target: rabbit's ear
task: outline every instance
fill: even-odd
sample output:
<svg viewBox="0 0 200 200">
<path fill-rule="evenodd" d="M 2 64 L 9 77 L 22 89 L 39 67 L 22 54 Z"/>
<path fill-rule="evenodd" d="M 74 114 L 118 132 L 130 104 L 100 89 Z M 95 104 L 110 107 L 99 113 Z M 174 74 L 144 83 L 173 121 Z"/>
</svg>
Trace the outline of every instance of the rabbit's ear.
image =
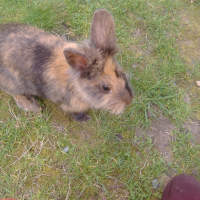
<svg viewBox="0 0 200 200">
<path fill-rule="evenodd" d="M 117 49 L 115 33 L 115 26 L 114 21 L 112 17 L 107 10 L 103 9 L 100 9 L 95 11 L 92 22 L 90 36 L 91 34 L 91 41 L 92 43 L 95 47 L 100 49 L 105 54 L 110 54 L 112 55 L 116 53 Z"/>
<path fill-rule="evenodd" d="M 88 64 L 88 60 L 85 55 L 82 54 L 73 49 L 67 48 L 65 48 L 63 53 L 64 53 L 65 58 L 67 62 L 70 66 L 79 70 L 87 68 Z"/>
</svg>

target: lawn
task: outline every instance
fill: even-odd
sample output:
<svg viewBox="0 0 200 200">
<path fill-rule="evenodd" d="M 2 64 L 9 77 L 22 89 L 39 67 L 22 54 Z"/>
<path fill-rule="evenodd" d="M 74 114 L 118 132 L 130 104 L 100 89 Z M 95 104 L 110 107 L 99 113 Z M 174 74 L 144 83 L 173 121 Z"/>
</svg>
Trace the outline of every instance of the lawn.
<svg viewBox="0 0 200 200">
<path fill-rule="evenodd" d="M 61 200 L 74 199 L 103 200 L 110 199 L 157 200 L 161 198 L 162 191 L 166 184 L 173 176 L 183 173 L 191 174 L 200 181 L 200 87 L 195 83 L 200 80 L 200 2 L 196 0 L 165 0 L 115 0 L 101 0 L 97 1 L 85 0 L 34 0 L 0 0 L 0 23 L 19 22 L 36 26 L 53 34 L 78 42 L 89 37 L 90 28 L 93 12 L 99 8 L 105 8 L 112 14 L 115 24 L 117 41 L 120 51 L 117 56 L 117 60 L 129 75 L 135 95 L 133 102 L 120 117 L 101 110 L 88 110 L 92 120 L 85 123 L 75 122 L 56 105 L 49 101 L 44 99 L 39 100 L 43 110 L 36 114 L 20 110 L 11 96 L 0 90 L 0 199 L 39 200 Z M 156 182 L 160 185 L 153 186 L 152 182 Z"/>
</svg>

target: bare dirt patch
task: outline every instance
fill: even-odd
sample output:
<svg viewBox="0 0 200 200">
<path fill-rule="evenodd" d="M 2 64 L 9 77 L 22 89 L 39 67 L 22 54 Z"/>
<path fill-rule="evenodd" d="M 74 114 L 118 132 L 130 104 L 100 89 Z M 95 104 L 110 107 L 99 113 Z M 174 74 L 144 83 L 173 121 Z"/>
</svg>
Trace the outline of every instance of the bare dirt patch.
<svg viewBox="0 0 200 200">
<path fill-rule="evenodd" d="M 154 146 L 160 153 L 168 164 L 169 164 L 173 161 L 174 157 L 173 150 L 170 144 L 174 140 L 173 136 L 174 137 L 173 133 L 174 131 L 178 131 L 182 134 L 191 134 L 194 136 L 194 140 L 190 141 L 194 144 L 191 145 L 198 145 L 200 142 L 200 121 L 194 121 L 186 122 L 181 126 L 183 127 L 178 127 L 175 125 L 168 119 L 162 116 L 161 117 L 153 121 L 151 126 L 146 130 L 138 129 L 136 133 L 137 136 L 147 137 L 151 137 L 152 140 L 154 144 Z M 162 174 L 159 179 L 160 181 L 160 186 L 162 191 L 165 187 L 165 186 L 170 180 L 173 176 L 177 175 L 177 171 L 173 168 Z M 194 166 L 191 170 L 191 175 L 198 176 L 199 172 L 198 167 Z"/>
<path fill-rule="evenodd" d="M 171 162 L 173 158 L 173 154 L 172 150 L 170 146 L 170 142 L 173 140 L 173 136 L 172 132 L 175 130 L 179 130 L 181 134 L 189 133 L 193 135 L 195 143 L 196 144 L 200 143 L 200 121 L 195 121 L 185 122 L 182 128 L 178 127 L 175 125 L 168 119 L 162 116 L 162 117 L 153 121 L 151 126 L 146 130 L 138 129 L 136 133 L 137 136 L 150 137 L 151 137 L 156 149 L 162 154 L 167 163 Z"/>
<path fill-rule="evenodd" d="M 162 116 L 162 117 L 159 118 L 153 121 L 151 126 L 146 130 L 138 130 L 136 133 L 137 136 L 141 135 L 145 137 L 151 137 L 156 149 L 158 149 L 159 152 L 161 152 L 166 161 L 166 162 L 170 162 L 172 159 L 173 154 L 172 153 L 170 148 L 169 143 L 170 142 L 172 137 L 171 132 L 172 131 L 175 129 L 175 125 L 171 123 L 168 119 Z"/>
</svg>

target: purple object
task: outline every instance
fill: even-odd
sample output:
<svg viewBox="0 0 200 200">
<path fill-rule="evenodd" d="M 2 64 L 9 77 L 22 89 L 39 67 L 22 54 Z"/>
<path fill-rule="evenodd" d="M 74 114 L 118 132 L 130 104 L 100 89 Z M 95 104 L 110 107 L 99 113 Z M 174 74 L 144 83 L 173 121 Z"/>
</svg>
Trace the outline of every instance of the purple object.
<svg viewBox="0 0 200 200">
<path fill-rule="evenodd" d="M 200 200 L 200 183 L 197 179 L 192 176 L 185 174 L 180 174 L 182 175 L 178 175 L 172 178 L 166 186 L 163 192 L 161 200 Z"/>
</svg>

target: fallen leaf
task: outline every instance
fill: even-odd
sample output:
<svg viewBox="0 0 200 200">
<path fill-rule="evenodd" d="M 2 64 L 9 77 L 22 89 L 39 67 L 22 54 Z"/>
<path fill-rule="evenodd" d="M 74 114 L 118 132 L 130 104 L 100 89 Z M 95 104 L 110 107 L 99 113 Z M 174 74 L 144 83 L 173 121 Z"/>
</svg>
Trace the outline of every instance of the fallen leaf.
<svg viewBox="0 0 200 200">
<path fill-rule="evenodd" d="M 200 86 L 200 81 L 196 81 L 197 86 Z"/>
</svg>

